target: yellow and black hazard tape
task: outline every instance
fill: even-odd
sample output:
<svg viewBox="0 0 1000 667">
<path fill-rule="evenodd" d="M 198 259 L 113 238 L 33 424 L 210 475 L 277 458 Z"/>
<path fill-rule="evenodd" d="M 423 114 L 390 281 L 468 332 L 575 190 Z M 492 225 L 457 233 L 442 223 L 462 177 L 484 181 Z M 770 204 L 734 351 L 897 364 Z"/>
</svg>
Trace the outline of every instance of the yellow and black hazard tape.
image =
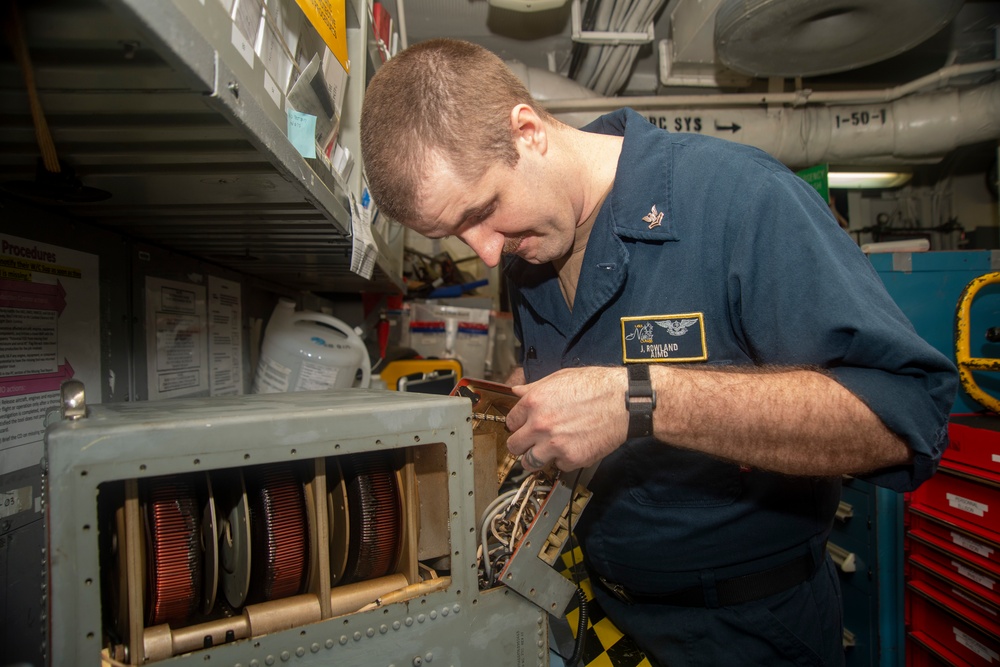
<svg viewBox="0 0 1000 667">
<path fill-rule="evenodd" d="M 561 555 L 561 559 L 557 563 L 562 574 L 579 585 L 584 592 L 587 600 L 588 619 L 583 654 L 580 663 L 586 667 L 651 667 L 651 663 L 631 638 L 623 634 L 606 615 L 594 597 L 590 581 L 582 567 L 583 557 L 580 547 L 574 544 Z M 579 623 L 580 607 L 574 607 L 567 615 L 567 620 L 575 639 Z M 574 578 L 574 568 L 578 576 Z"/>
</svg>

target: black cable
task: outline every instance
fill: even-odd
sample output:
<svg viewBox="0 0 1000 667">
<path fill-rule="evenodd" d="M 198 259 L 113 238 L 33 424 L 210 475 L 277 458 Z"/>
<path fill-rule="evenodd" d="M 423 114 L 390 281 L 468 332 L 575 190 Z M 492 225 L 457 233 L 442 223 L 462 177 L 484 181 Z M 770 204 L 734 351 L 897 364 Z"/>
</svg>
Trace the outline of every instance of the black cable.
<svg viewBox="0 0 1000 667">
<path fill-rule="evenodd" d="M 587 601 L 585 592 L 579 586 L 576 590 L 576 594 L 579 604 L 579 617 L 577 634 L 573 652 L 569 659 L 564 660 L 568 667 L 575 667 L 579 662 L 582 657 L 586 642 L 586 634 L 588 619 Z"/>
<path fill-rule="evenodd" d="M 577 585 L 576 594 L 579 605 L 579 611 L 578 628 L 575 640 L 573 653 L 569 659 L 563 659 L 568 667 L 574 667 L 579 663 L 585 647 L 588 616 L 586 595 L 580 585 L 578 567 L 576 559 L 575 540 L 573 533 L 573 500 L 577 484 L 582 473 L 582 469 L 576 471 L 576 476 L 570 489 L 570 496 L 567 513 L 568 526 L 570 531 L 568 539 L 570 548 L 571 560 L 571 573 L 573 582 Z"/>
</svg>

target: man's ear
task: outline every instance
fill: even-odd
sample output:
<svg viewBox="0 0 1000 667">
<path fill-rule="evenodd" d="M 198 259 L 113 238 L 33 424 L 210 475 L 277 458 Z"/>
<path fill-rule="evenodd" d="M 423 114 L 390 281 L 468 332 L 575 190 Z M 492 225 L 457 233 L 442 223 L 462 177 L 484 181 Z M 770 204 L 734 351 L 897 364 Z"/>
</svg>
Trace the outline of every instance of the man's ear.
<svg viewBox="0 0 1000 667">
<path fill-rule="evenodd" d="M 510 119 L 512 136 L 519 151 L 526 150 L 532 150 L 544 154 L 547 149 L 547 127 L 541 118 L 531 106 L 526 104 L 518 104 L 511 109 Z"/>
</svg>

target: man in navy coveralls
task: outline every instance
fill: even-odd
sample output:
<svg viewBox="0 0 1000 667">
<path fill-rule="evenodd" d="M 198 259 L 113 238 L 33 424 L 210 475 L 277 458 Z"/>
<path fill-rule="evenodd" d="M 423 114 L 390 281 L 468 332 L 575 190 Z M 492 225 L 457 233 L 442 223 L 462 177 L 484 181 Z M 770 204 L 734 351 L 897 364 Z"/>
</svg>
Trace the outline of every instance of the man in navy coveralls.
<svg viewBox="0 0 1000 667">
<path fill-rule="evenodd" d="M 490 267 L 502 262 L 523 355 L 521 368 L 509 382 L 520 399 L 508 416 L 509 448 L 530 471 L 552 463 L 565 472 L 600 464 L 589 486 L 594 494 L 576 530 L 600 605 L 619 628 L 633 638 L 656 665 L 839 665 L 843 663 L 840 584 L 824 548 L 839 500 L 842 474 L 852 474 L 897 491 L 911 490 L 932 475 L 947 443 L 947 417 L 958 385 L 954 365 L 920 338 L 884 290 L 876 272 L 813 188 L 758 149 L 703 136 L 667 133 L 629 109 L 605 115 L 579 131 L 557 121 L 541 107 L 503 63 L 483 48 L 451 39 L 417 43 L 385 64 L 369 84 L 362 115 L 362 153 L 372 196 L 383 213 L 430 238 L 458 236 Z"/>
</svg>

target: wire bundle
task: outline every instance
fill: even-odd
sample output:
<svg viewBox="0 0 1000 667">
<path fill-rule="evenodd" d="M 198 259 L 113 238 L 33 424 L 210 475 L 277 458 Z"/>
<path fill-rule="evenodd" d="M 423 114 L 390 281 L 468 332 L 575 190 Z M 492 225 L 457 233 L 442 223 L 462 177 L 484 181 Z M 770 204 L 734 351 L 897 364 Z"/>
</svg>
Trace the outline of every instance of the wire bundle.
<svg viewBox="0 0 1000 667">
<path fill-rule="evenodd" d="M 626 83 L 642 46 L 633 44 L 607 45 L 588 45 L 579 43 L 575 45 L 570 76 L 583 85 L 603 95 L 616 95 Z M 607 32 L 643 32 L 665 4 L 665 0 L 588 0 L 583 19 L 583 30 Z"/>
<path fill-rule="evenodd" d="M 483 512 L 480 522 L 480 543 L 478 555 L 480 563 L 480 588 L 484 590 L 499 584 L 499 576 L 534 520 L 547 495 L 552 489 L 552 482 L 541 470 L 526 476 L 519 486 L 499 495 Z M 579 617 L 573 652 L 569 658 L 564 658 L 567 667 L 574 667 L 579 664 L 584 652 L 588 620 L 587 599 L 577 580 L 576 562 L 570 571 L 577 586 L 576 595 L 579 608 Z M 569 522 L 572 526 L 572 502 L 569 508 Z M 579 480 L 579 470 L 575 479 Z"/>
<path fill-rule="evenodd" d="M 525 478 L 519 486 L 498 496 L 484 511 L 480 523 L 480 547 L 479 554 L 481 569 L 481 588 L 489 588 L 497 583 L 496 577 L 506 564 L 520 540 L 531 525 L 547 493 L 552 490 L 548 479 L 540 472 L 535 472 Z"/>
</svg>

